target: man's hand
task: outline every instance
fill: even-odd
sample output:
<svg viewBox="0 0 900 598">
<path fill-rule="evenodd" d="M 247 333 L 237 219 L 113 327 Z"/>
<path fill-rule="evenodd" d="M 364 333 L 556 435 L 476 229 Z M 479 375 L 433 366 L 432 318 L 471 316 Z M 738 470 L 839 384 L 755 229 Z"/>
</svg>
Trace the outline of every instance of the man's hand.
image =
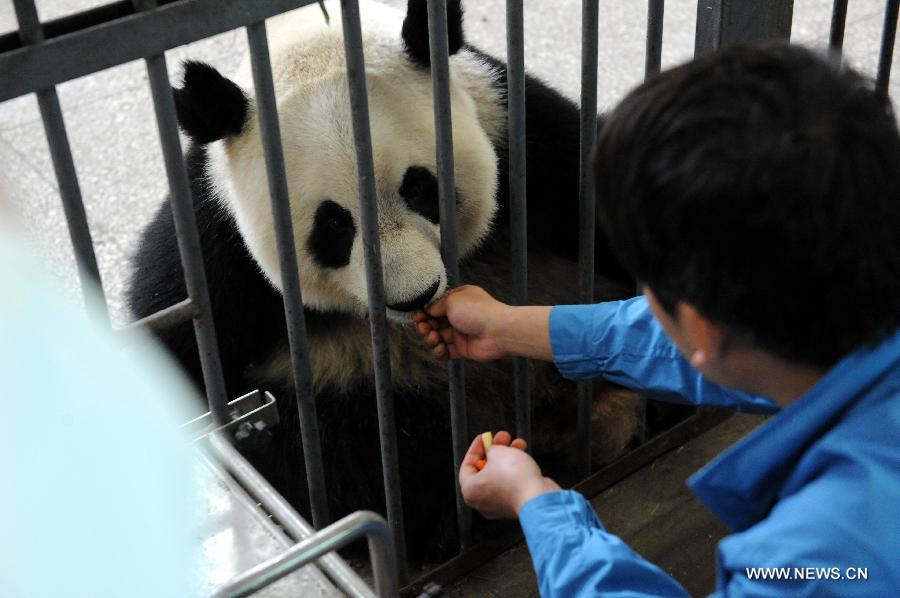
<svg viewBox="0 0 900 598">
<path fill-rule="evenodd" d="M 539 467 L 532 457 L 525 452 L 526 442 L 521 439 L 513 439 L 507 431 L 500 431 L 494 437 L 493 445 L 485 451 L 482 436 L 478 435 L 471 444 L 460 468 L 459 481 L 466 504 L 478 510 L 488 519 L 503 518 L 515 518 L 524 504 L 538 495 L 559 490 L 559 486 L 552 480 L 543 476 Z M 477 469 L 476 462 L 484 458 L 488 461 L 481 471 Z"/>
<path fill-rule="evenodd" d="M 491 327 L 504 318 L 504 312 L 511 307 L 496 300 L 480 287 L 468 285 L 451 290 L 424 311 L 417 312 L 413 317 L 418 330 L 432 350 L 435 357 L 442 358 L 449 357 L 453 359 L 464 358 L 482 362 L 490 361 L 507 356 L 498 341 L 496 332 Z"/>
<path fill-rule="evenodd" d="M 519 356 L 550 361 L 552 357 L 549 335 L 550 307 L 512 307 L 496 300 L 480 287 L 467 285 L 451 290 L 424 311 L 416 312 L 413 317 L 418 330 L 436 358 L 463 358 L 484 362 L 510 356 Z"/>
</svg>

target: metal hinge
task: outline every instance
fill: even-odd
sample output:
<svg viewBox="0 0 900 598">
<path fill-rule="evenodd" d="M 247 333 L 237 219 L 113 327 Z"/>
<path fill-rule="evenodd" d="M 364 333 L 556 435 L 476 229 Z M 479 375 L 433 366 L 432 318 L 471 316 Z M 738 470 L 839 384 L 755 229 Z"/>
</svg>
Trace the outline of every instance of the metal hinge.
<svg viewBox="0 0 900 598">
<path fill-rule="evenodd" d="M 255 434 L 266 431 L 279 423 L 279 419 L 275 397 L 268 391 L 255 390 L 228 403 L 228 410 L 232 418 L 230 422 L 221 426 L 215 426 L 210 411 L 182 425 L 181 428 L 187 431 L 195 441 L 201 440 L 216 430 L 231 431 L 237 441 L 243 441 Z"/>
</svg>

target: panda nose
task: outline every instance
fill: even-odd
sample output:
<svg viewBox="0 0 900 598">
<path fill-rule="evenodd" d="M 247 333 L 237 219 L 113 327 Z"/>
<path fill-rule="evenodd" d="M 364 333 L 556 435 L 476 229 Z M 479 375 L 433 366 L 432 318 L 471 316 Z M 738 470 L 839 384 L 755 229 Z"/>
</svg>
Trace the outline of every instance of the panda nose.
<svg viewBox="0 0 900 598">
<path fill-rule="evenodd" d="M 407 301 L 399 303 L 386 305 L 391 309 L 400 312 L 409 312 L 418 310 L 423 308 L 432 300 L 440 285 L 440 277 L 426 290 L 419 295 Z"/>
</svg>

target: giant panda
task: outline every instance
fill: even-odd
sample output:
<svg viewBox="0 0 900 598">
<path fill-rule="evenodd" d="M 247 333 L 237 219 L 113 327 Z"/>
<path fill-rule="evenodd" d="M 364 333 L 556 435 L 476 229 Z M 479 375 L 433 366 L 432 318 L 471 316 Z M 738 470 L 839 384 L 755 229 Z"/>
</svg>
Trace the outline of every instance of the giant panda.
<svg viewBox="0 0 900 598">
<path fill-rule="evenodd" d="M 339 4 L 327 1 L 329 24 L 315 4 L 269 20 L 267 26 L 309 342 L 309 351 L 332 519 L 361 508 L 385 512 L 351 118 Z M 428 352 L 411 323 L 411 314 L 438 298 L 448 287 L 440 250 L 435 141 L 426 0 L 408 0 L 407 13 L 367 0 L 361 6 L 381 245 L 390 329 L 390 353 L 396 409 L 406 537 L 411 561 L 436 561 L 455 551 L 454 483 L 446 368 Z M 265 444 L 242 448 L 254 464 L 304 515 L 310 512 L 281 293 L 281 281 L 249 64 L 247 60 L 231 80 L 205 63 L 186 62 L 182 85 L 174 90 L 179 125 L 190 140 L 186 159 L 227 390 L 231 398 L 261 387 L 276 395 L 281 420 Z M 501 300 L 510 300 L 510 258 L 506 83 L 506 65 L 464 42 L 461 0 L 448 1 L 455 176 L 462 277 L 466 283 L 480 284 Z M 570 303 L 577 293 L 579 111 L 573 103 L 537 79 L 528 76 L 526 88 L 529 297 L 532 304 Z M 547 472 L 566 483 L 574 480 L 576 388 L 548 364 L 535 364 L 531 371 L 534 431 L 531 450 Z M 141 318 L 187 297 L 170 208 L 166 201 L 144 231 L 134 258 L 128 301 L 135 316 Z M 470 433 L 514 427 L 509 363 L 468 365 L 466 375 Z M 596 385 L 592 456 L 596 467 L 621 453 L 634 438 L 641 399 L 632 393 L 606 385 Z M 629 297 L 634 287 L 600 239 L 596 256 L 597 299 Z M 192 327 L 187 323 L 158 333 L 161 341 L 202 389 L 202 377 Z"/>
</svg>

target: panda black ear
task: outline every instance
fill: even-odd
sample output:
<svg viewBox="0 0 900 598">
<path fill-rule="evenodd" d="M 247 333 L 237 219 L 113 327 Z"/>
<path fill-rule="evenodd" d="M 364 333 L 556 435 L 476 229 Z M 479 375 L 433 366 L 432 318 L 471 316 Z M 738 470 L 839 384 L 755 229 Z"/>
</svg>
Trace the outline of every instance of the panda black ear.
<svg viewBox="0 0 900 598">
<path fill-rule="evenodd" d="M 430 66 L 430 54 L 427 9 L 427 0 L 408 0 L 407 14 L 402 27 L 402 36 L 406 51 L 410 58 L 415 62 L 423 66 Z M 463 11 L 460 0 L 447 0 L 447 16 L 449 51 L 450 55 L 456 54 L 465 43 L 463 29 Z"/>
<path fill-rule="evenodd" d="M 205 63 L 194 61 L 187 61 L 183 64 L 184 70 L 182 87 L 173 89 L 178 122 L 184 133 L 197 143 L 204 144 L 241 133 L 247 120 L 249 101 L 243 91 L 233 82 L 223 76 L 213 67 Z"/>
</svg>

